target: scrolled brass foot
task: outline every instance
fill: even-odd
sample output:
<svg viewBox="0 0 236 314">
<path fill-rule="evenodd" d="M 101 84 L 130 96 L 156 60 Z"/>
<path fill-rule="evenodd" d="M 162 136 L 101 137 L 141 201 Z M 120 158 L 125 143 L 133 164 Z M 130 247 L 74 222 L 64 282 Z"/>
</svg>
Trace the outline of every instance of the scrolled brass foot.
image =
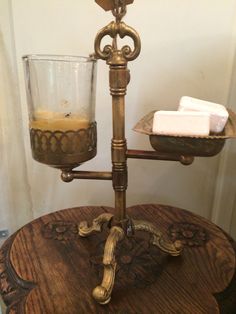
<svg viewBox="0 0 236 314">
<path fill-rule="evenodd" d="M 162 233 L 156 228 L 156 226 L 149 222 L 140 220 L 132 220 L 133 222 L 133 226 L 135 231 L 144 231 L 149 233 L 153 236 L 152 240 L 152 244 L 158 247 L 159 248 L 164 252 L 169 254 L 173 256 L 178 256 L 181 254 L 183 247 L 181 242 L 179 241 L 172 242 L 164 237 Z"/>
<path fill-rule="evenodd" d="M 113 217 L 113 215 L 109 213 L 105 213 L 100 215 L 95 219 L 94 218 L 92 225 L 89 227 L 87 222 L 86 221 L 82 221 L 79 225 L 79 235 L 82 237 L 86 237 L 96 232 L 101 232 L 102 230 L 102 226 L 106 223 L 110 222 Z"/>
<path fill-rule="evenodd" d="M 123 229 L 119 227 L 115 226 L 111 228 L 111 229 L 105 245 L 103 261 L 104 269 L 104 273 L 102 283 L 93 290 L 93 296 L 95 300 L 99 303 L 103 305 L 109 303 L 114 284 L 116 268 L 117 264 L 115 258 L 115 250 L 118 242 L 122 240 L 123 239 L 125 235 Z"/>
</svg>

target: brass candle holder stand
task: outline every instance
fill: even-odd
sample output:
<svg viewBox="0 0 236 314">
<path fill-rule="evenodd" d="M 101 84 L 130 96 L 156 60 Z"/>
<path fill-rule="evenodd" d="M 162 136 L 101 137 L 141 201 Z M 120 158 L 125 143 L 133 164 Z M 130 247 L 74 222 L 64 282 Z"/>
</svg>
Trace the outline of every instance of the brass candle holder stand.
<svg viewBox="0 0 236 314">
<path fill-rule="evenodd" d="M 127 68 L 127 63 L 137 58 L 140 52 L 141 44 L 138 33 L 132 28 L 121 21 L 126 12 L 126 4 L 134 1 L 95 1 L 106 10 L 112 9 L 115 20 L 101 30 L 97 35 L 95 42 L 95 57 L 106 61 L 110 68 L 109 79 L 110 77 L 110 91 L 112 98 L 113 126 L 112 153 L 112 173 L 87 173 L 75 171 L 62 171 L 62 179 L 67 182 L 77 178 L 110 179 L 112 180 L 115 193 L 115 215 L 109 214 L 103 214 L 93 220 L 92 226 L 88 226 L 88 222 L 81 222 L 79 226 L 79 236 L 86 237 L 93 233 L 102 231 L 102 227 L 106 222 L 110 227 L 110 232 L 105 245 L 103 261 L 104 269 L 104 274 L 102 283 L 93 290 L 93 296 L 98 303 L 105 304 L 110 301 L 115 278 L 116 267 L 115 252 L 117 243 L 125 237 L 133 236 L 135 232 L 141 230 L 152 234 L 152 243 L 160 248 L 161 250 L 174 256 L 178 256 L 181 252 L 182 247 L 179 242 L 173 243 L 163 237 L 163 236 L 152 223 L 144 221 L 137 221 L 127 217 L 126 212 L 127 167 L 127 158 L 147 158 L 172 160 L 173 156 L 163 155 L 153 152 L 147 152 L 127 150 L 127 146 L 125 136 L 125 99 L 126 91 L 130 78 L 130 74 Z M 119 49 L 117 43 L 117 36 L 121 38 L 127 36 L 133 39 L 134 45 L 133 51 L 129 46 L 125 46 Z M 112 45 L 108 45 L 101 49 L 101 40 L 108 35 L 113 39 Z M 175 156 L 175 160 L 190 164 L 194 159 L 187 159 L 181 156 Z"/>
<path fill-rule="evenodd" d="M 105 304 L 110 301 L 115 279 L 116 267 L 116 261 L 115 254 L 117 243 L 127 237 L 133 237 L 136 231 L 143 231 L 151 234 L 152 244 L 158 247 L 164 252 L 174 256 L 181 255 L 182 245 L 179 241 L 173 243 L 165 237 L 151 222 L 134 220 L 126 215 L 127 166 L 127 158 L 177 161 L 185 165 L 190 165 L 194 160 L 194 156 L 211 156 L 217 154 L 223 147 L 225 139 L 229 137 L 235 137 L 236 131 L 236 120 L 235 115 L 231 113 L 230 125 L 228 134 L 203 139 L 193 138 L 180 138 L 158 137 L 152 134 L 151 127 L 153 112 L 139 122 L 135 128 L 136 131 L 149 135 L 151 143 L 155 151 L 145 151 L 128 149 L 125 136 L 125 97 L 128 84 L 130 80 L 130 73 L 127 67 L 128 62 L 135 60 L 140 55 L 141 45 L 138 33 L 132 28 L 126 25 L 122 20 L 126 12 L 126 5 L 133 3 L 133 0 L 96 0 L 96 3 L 106 10 L 112 10 L 115 20 L 98 32 L 95 41 L 95 53 L 88 62 L 94 63 L 98 58 L 106 61 L 110 69 L 109 73 L 110 91 L 112 98 L 113 128 L 113 135 L 111 148 L 112 156 L 112 172 L 76 171 L 72 169 L 96 155 L 96 122 L 92 120 L 86 127 L 70 130 L 51 130 L 32 127 L 30 131 L 33 156 L 37 161 L 62 169 L 61 179 L 66 182 L 70 182 L 75 179 L 85 179 L 112 180 L 115 196 L 115 215 L 105 213 L 94 219 L 91 225 L 86 222 L 81 222 L 78 227 L 78 232 L 81 237 L 88 237 L 93 233 L 100 232 L 105 224 L 111 229 L 105 245 L 103 261 L 104 269 L 103 281 L 92 292 L 94 299 L 101 304 Z M 118 47 L 118 37 L 123 38 L 127 36 L 133 40 L 133 50 L 128 46 Z M 101 41 L 106 36 L 111 36 L 112 44 L 101 48 Z M 211 151 L 207 151 L 211 142 Z M 164 142 L 163 147 L 160 145 Z"/>
</svg>

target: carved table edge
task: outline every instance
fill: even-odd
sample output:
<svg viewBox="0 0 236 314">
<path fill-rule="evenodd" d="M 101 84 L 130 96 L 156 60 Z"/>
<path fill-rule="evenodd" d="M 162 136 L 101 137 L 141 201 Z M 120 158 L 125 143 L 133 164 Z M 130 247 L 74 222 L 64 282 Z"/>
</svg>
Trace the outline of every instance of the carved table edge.
<svg viewBox="0 0 236 314">
<path fill-rule="evenodd" d="M 220 312 L 220 314 L 233 314 L 235 313 L 236 305 L 236 258 L 235 261 L 235 269 L 234 274 L 231 281 L 226 289 L 218 293 L 215 293 L 214 296 L 218 304 Z M 225 236 L 228 240 L 232 247 L 235 253 L 235 258 L 236 256 L 236 243 L 234 239 L 221 228 L 217 226 Z"/>
<path fill-rule="evenodd" d="M 10 260 L 11 248 L 18 233 L 21 229 L 15 233 L 4 242 L 0 249 L 0 293 L 4 302 L 7 307 L 6 313 L 23 313 L 24 304 L 27 297 L 29 293 L 36 285 L 35 283 L 24 280 L 18 276 L 13 267 Z"/>
</svg>

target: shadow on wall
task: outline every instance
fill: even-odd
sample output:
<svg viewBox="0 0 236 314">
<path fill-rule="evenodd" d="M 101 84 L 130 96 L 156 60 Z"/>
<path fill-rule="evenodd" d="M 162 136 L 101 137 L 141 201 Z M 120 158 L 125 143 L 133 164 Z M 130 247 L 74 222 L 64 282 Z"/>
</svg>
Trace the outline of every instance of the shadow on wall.
<svg viewBox="0 0 236 314">
<path fill-rule="evenodd" d="M 228 160 L 228 166 L 230 170 L 228 171 L 227 175 L 229 191 L 228 198 L 232 202 L 231 207 L 232 205 L 232 218 L 230 228 L 230 233 L 235 240 L 236 238 L 236 165 L 235 167 L 236 161 L 236 141 L 235 141 L 231 143 L 229 151 Z"/>
</svg>

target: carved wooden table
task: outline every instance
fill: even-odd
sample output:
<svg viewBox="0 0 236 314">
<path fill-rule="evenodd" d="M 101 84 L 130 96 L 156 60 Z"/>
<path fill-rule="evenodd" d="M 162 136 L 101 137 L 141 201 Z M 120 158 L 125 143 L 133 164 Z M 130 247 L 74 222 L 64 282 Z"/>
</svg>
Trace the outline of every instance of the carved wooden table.
<svg viewBox="0 0 236 314">
<path fill-rule="evenodd" d="M 155 223 L 161 231 L 174 240 L 178 239 L 182 241 L 185 247 L 181 257 L 169 257 L 150 244 L 148 234 L 137 233 L 135 238 L 128 239 L 117 250 L 118 269 L 111 303 L 104 306 L 99 305 L 92 299 L 91 291 L 101 280 L 103 268 L 102 259 L 106 229 L 99 235 L 81 238 L 77 235 L 77 224 L 82 220 L 91 220 L 104 212 L 110 212 L 111 208 L 101 207 L 83 207 L 64 210 L 44 216 L 30 223 L 18 231 L 5 243 L 0 252 L 0 286 L 1 294 L 8 308 L 9 313 L 75 314 L 84 313 L 135 314 L 202 313 L 210 314 L 223 313 L 231 314 L 236 313 L 235 243 L 220 229 L 208 221 L 189 212 L 168 206 L 152 205 L 138 205 L 127 210 L 129 214 L 136 219 L 144 219 Z"/>
</svg>

